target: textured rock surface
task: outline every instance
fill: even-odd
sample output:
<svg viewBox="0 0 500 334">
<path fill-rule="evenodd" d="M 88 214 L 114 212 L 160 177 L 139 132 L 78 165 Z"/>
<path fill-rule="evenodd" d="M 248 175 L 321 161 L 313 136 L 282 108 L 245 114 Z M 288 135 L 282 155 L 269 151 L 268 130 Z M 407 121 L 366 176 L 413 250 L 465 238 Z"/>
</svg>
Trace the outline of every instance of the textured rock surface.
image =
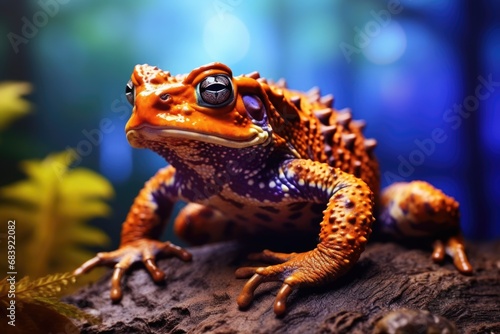
<svg viewBox="0 0 500 334">
<path fill-rule="evenodd" d="M 79 323 L 82 333 L 371 333 L 380 319 L 390 311 L 403 308 L 429 311 L 454 323 L 458 333 L 500 333 L 500 242 L 485 244 L 470 245 L 468 253 L 475 270 L 474 276 L 466 276 L 459 274 L 449 261 L 443 266 L 432 264 L 428 250 L 406 248 L 396 243 L 370 243 L 358 263 L 346 276 L 326 287 L 315 289 L 304 289 L 294 292 L 290 298 L 288 311 L 283 318 L 275 318 L 272 306 L 279 283 L 268 283 L 256 290 L 256 299 L 247 311 L 238 310 L 235 300 L 245 282 L 234 278 L 234 269 L 243 264 L 250 264 L 245 259 L 246 252 L 235 243 L 225 243 L 191 249 L 194 259 L 192 263 L 185 263 L 173 258 L 161 260 L 159 265 L 167 274 L 166 285 L 155 285 L 145 270 L 135 270 L 126 280 L 123 300 L 117 304 L 112 304 L 109 298 L 109 286 L 110 272 L 100 281 L 83 289 L 66 300 L 103 319 L 102 324 L 94 326 Z"/>
</svg>

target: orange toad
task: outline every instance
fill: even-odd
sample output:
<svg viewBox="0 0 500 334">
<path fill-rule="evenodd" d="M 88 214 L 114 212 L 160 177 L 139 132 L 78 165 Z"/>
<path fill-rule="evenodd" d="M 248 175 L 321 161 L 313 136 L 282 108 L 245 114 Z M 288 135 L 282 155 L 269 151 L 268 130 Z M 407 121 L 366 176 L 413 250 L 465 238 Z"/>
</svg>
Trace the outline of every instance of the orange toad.
<svg viewBox="0 0 500 334">
<path fill-rule="evenodd" d="M 243 237 L 247 239 L 264 234 L 281 236 L 290 233 L 316 231 L 320 225 L 319 242 L 315 248 L 307 252 L 286 254 L 267 251 L 257 254 L 254 258 L 276 264 L 257 268 L 241 268 L 236 272 L 238 277 L 250 277 L 237 300 L 241 309 L 250 305 L 256 288 L 265 281 L 283 281 L 274 305 L 275 314 L 285 313 L 287 298 L 295 288 L 324 284 L 338 278 L 356 263 L 372 231 L 376 203 L 380 203 L 378 221 L 384 228 L 406 236 L 434 236 L 436 240 L 432 259 L 440 263 L 448 252 L 459 271 L 467 274 L 473 271 L 465 254 L 463 240 L 460 234 L 458 202 L 424 182 L 398 183 L 385 190 L 379 198 L 379 182 L 378 165 L 373 153 L 377 141 L 363 138 L 364 122 L 353 120 L 349 110 L 336 111 L 332 106 L 333 96 L 320 97 L 317 88 L 305 93 L 287 89 L 283 83 L 269 83 L 256 72 L 235 77 L 228 67 L 219 63 L 212 63 L 195 69 L 190 74 L 172 76 L 169 72 L 147 65 L 137 65 L 125 92 L 134 109 L 126 127 L 127 139 L 133 147 L 148 148 L 163 156 L 169 164 L 148 181 L 135 200 L 123 225 L 120 249 L 106 253 L 100 253 L 75 271 L 79 275 L 101 264 L 115 264 L 112 282 L 111 299 L 118 300 L 122 297 L 121 281 L 125 272 L 135 261 L 142 261 L 155 281 L 164 280 L 164 274 L 155 264 L 158 254 L 172 254 L 186 261 L 192 259 L 189 252 L 171 243 L 158 240 L 175 202 L 181 200 L 189 202 L 176 218 L 174 229 L 182 237 L 196 244 Z"/>
</svg>

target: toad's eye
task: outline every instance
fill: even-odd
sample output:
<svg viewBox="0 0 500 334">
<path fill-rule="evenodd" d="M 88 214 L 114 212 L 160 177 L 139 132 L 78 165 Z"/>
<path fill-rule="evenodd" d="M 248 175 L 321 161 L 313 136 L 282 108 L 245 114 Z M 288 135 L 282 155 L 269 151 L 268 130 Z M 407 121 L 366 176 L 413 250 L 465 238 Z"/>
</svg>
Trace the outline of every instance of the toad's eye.
<svg viewBox="0 0 500 334">
<path fill-rule="evenodd" d="M 131 80 L 129 80 L 126 86 L 125 90 L 125 94 L 127 99 L 132 106 L 134 105 L 135 95 L 135 87 Z"/>
<path fill-rule="evenodd" d="M 229 77 L 225 75 L 210 75 L 203 79 L 198 85 L 198 103 L 201 105 L 211 107 L 222 107 L 226 105 L 232 101 L 233 97 L 233 90 L 232 83 Z"/>
</svg>

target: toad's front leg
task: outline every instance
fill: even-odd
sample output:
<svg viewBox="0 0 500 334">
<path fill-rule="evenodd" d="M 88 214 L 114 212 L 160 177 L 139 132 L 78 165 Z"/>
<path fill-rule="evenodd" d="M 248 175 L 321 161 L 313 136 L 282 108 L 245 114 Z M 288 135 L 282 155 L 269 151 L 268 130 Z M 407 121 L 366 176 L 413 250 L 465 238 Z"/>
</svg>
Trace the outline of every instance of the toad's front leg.
<svg viewBox="0 0 500 334">
<path fill-rule="evenodd" d="M 177 188 L 175 184 L 175 169 L 170 166 L 161 170 L 147 182 L 135 200 L 123 225 L 122 230 L 120 247 L 116 250 L 109 252 L 101 252 L 75 270 L 75 275 L 79 275 L 87 272 L 98 266 L 105 265 L 115 265 L 111 283 L 112 288 L 110 294 L 112 301 L 118 301 L 122 298 L 121 279 L 134 262 L 142 261 L 155 282 L 161 282 L 164 278 L 164 273 L 156 266 L 156 256 L 161 255 L 173 255 L 185 261 L 191 260 L 191 254 L 170 242 L 162 242 L 158 240 L 165 223 L 170 215 L 177 193 Z"/>
<path fill-rule="evenodd" d="M 271 281 L 283 281 L 282 285 L 275 300 L 274 311 L 278 316 L 286 311 L 286 299 L 294 289 L 304 286 L 314 286 L 321 285 L 336 279 L 350 269 L 357 260 L 363 250 L 371 231 L 373 203 L 373 194 L 365 182 L 351 175 L 322 163 L 308 160 L 291 160 L 283 164 L 280 173 L 280 182 L 288 187 L 292 193 L 296 193 L 300 201 L 325 203 L 325 209 L 319 236 L 320 241 L 316 248 L 308 252 L 287 254 L 275 253 L 266 250 L 260 257 L 282 263 L 270 266 L 255 268 L 241 268 L 236 272 L 237 278 L 251 277 L 244 287 L 237 301 L 240 308 L 247 308 L 253 300 L 254 291 L 261 283 Z"/>
</svg>

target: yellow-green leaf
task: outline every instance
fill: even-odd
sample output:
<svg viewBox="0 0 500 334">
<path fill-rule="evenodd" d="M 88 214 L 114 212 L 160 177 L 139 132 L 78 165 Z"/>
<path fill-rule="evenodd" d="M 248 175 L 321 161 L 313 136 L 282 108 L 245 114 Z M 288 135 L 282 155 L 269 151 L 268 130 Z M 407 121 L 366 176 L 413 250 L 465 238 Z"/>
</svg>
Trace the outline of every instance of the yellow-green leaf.
<svg viewBox="0 0 500 334">
<path fill-rule="evenodd" d="M 22 202 L 26 207 L 31 206 L 31 207 L 39 205 L 41 195 L 38 191 L 40 187 L 39 186 L 36 181 L 37 180 L 29 179 L 27 180 L 22 180 L 10 185 L 5 186 L 0 189 L 0 196 L 4 201 L 13 202 Z"/>
<path fill-rule="evenodd" d="M 92 200 L 86 200 L 79 198 L 69 198 L 68 200 L 64 201 L 64 205 L 59 206 L 59 213 L 62 218 L 67 221 L 73 221 L 88 220 L 97 217 L 105 217 L 109 215 L 111 211 L 109 205 L 102 201 Z"/>
<path fill-rule="evenodd" d="M 49 155 L 45 159 L 24 161 L 21 165 L 27 176 L 26 179 L 4 187 L 0 190 L 0 194 L 5 203 L 1 205 L 7 209 L 4 213 L 0 213 L 0 218 L 7 214 L 6 219 L 16 219 L 16 229 L 19 233 L 17 237 L 25 237 L 18 241 L 17 253 L 25 258 L 37 259 L 34 261 L 20 261 L 15 265 L 18 273 L 37 277 L 69 268 L 76 268 L 81 262 L 63 263 L 60 259 L 63 252 L 74 247 L 78 247 L 83 250 L 87 246 L 105 246 L 108 241 L 107 237 L 94 228 L 89 227 L 87 223 L 94 218 L 107 216 L 110 212 L 110 207 L 104 200 L 113 196 L 113 190 L 111 185 L 105 178 L 90 170 L 81 168 L 69 169 L 68 165 L 72 163 L 71 150 Z M 89 251 L 87 258 L 93 255 Z M 0 264 L 0 269 L 4 268 L 4 264 Z"/>
<path fill-rule="evenodd" d="M 32 107 L 30 103 L 21 96 L 31 93 L 32 89 L 31 84 L 24 82 L 0 82 L 0 130 L 4 129 L 7 125 L 15 119 L 29 112 Z"/>
<path fill-rule="evenodd" d="M 104 178 L 98 174 L 90 170 L 83 168 L 79 168 L 69 171 L 64 178 L 61 187 L 61 192 L 63 196 L 72 196 L 76 194 L 80 197 L 100 197 L 105 199 L 113 197 L 114 192 L 109 182 Z"/>
</svg>

